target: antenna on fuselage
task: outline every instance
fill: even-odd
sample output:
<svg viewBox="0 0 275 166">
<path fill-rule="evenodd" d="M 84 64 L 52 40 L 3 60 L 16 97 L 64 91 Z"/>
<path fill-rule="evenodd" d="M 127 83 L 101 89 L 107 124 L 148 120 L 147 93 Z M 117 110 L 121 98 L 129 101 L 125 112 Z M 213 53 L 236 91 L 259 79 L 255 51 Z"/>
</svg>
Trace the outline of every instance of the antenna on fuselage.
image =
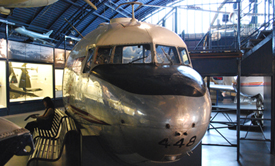
<svg viewBox="0 0 275 166">
<path fill-rule="evenodd" d="M 135 17 L 134 8 L 135 3 L 136 4 L 140 5 L 137 7 L 137 9 L 142 6 L 144 5 L 140 2 L 125 2 L 127 3 L 123 3 L 117 6 L 116 11 L 120 6 L 125 5 L 127 4 L 132 5 L 132 18 L 131 22 L 132 22 L 136 21 Z"/>
</svg>

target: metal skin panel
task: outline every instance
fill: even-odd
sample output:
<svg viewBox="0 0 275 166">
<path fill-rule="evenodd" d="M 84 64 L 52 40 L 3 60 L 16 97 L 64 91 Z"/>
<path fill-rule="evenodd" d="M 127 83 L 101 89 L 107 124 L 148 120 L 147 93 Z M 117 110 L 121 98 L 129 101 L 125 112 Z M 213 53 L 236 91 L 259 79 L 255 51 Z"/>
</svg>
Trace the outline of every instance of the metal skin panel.
<svg viewBox="0 0 275 166">
<path fill-rule="evenodd" d="M 123 18 L 123 21 L 128 20 L 128 22 L 115 22 L 113 23 L 99 26 L 98 28 L 86 35 L 84 39 L 79 42 L 75 47 L 74 50 L 81 50 L 81 48 L 95 44 L 98 46 L 105 45 L 126 45 L 133 44 L 152 43 L 156 43 L 166 45 L 180 46 L 186 48 L 186 44 L 182 41 L 180 37 L 173 32 L 165 28 L 155 25 L 147 23 L 137 22 L 129 22 L 132 18 Z M 122 18 L 117 18 L 117 21 L 121 19 Z M 170 42 L 173 41 L 173 44 Z"/>
<path fill-rule="evenodd" d="M 90 135 L 97 136 L 104 147 L 123 161 L 130 164 L 141 165 L 145 163 L 164 163 L 176 161 L 194 149 L 200 142 L 209 124 L 211 109 L 211 102 L 209 93 L 201 77 L 191 66 L 178 64 L 156 64 L 155 48 L 151 46 L 152 58 L 153 63 L 143 64 L 93 64 L 90 73 L 82 73 L 87 58 L 83 60 L 82 56 L 88 56 L 88 48 L 97 48 L 99 42 L 103 45 L 102 39 L 107 42 L 105 38 L 104 34 L 108 34 L 114 37 L 119 35 L 111 33 L 116 33 L 122 29 L 126 33 L 120 33 L 121 37 L 108 42 L 108 47 L 112 42 L 112 46 L 140 42 L 152 45 L 163 43 L 163 39 L 170 39 L 164 42 L 174 46 L 186 47 L 183 41 L 173 43 L 179 38 L 176 34 L 168 32 L 162 34 L 163 37 L 157 37 L 148 41 L 148 36 L 153 37 L 148 31 L 140 31 L 138 26 L 132 26 L 128 23 L 131 28 L 127 28 L 117 25 L 104 25 L 89 34 L 77 44 L 72 51 L 67 64 L 64 70 L 63 83 L 63 96 L 64 104 L 68 113 L 80 124 L 86 129 Z M 154 34 L 161 34 L 160 32 L 170 30 L 147 24 L 151 28 L 150 32 L 154 32 Z M 128 35 L 135 32 L 139 33 L 138 39 L 131 37 L 137 35 Z M 109 29 L 118 26 L 119 30 Z M 71 68 L 72 60 L 76 66 Z M 164 36 L 169 34 L 169 38 Z"/>
</svg>

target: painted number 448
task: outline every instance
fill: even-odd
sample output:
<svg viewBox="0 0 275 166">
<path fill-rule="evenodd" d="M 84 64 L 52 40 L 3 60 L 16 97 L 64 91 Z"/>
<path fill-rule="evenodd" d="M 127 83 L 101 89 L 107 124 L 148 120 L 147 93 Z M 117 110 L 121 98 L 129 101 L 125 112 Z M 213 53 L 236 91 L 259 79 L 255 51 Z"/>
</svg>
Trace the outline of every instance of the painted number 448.
<svg viewBox="0 0 275 166">
<path fill-rule="evenodd" d="M 194 137 L 190 138 L 189 142 L 186 144 L 184 144 L 184 138 L 181 139 L 173 144 L 173 146 L 178 146 L 180 148 L 185 145 L 186 145 L 186 147 L 192 146 L 195 142 L 196 138 L 196 136 L 192 136 Z M 168 142 L 168 138 L 166 138 L 162 140 L 157 144 L 165 146 L 166 149 L 167 147 L 172 145 Z"/>
</svg>

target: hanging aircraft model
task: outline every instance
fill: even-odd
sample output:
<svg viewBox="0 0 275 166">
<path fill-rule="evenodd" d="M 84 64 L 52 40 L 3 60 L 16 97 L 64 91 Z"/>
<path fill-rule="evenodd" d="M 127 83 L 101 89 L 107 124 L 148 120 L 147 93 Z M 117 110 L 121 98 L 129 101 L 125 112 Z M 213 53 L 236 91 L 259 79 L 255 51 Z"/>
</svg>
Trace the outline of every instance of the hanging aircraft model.
<svg viewBox="0 0 275 166">
<path fill-rule="evenodd" d="M 6 15 L 7 15 L 11 14 L 11 10 L 6 8 L 25 8 L 38 7 L 47 6 L 52 4 L 58 1 L 59 0 L 0 0 L 0 13 Z M 88 0 L 83 0 L 87 3 L 96 10 L 97 10 L 96 6 L 91 2 Z"/>
<path fill-rule="evenodd" d="M 38 33 L 28 30 L 23 26 L 22 27 L 18 27 L 14 29 L 16 32 L 22 35 L 29 37 L 34 41 L 38 41 L 37 40 L 42 42 L 44 44 L 49 44 L 51 45 L 54 44 L 47 41 L 42 39 L 56 40 L 51 38 L 50 37 L 50 36 L 53 31 L 54 30 L 50 30 L 49 32 L 41 34 L 42 33 Z"/>
<path fill-rule="evenodd" d="M 72 50 L 68 59 L 64 70 L 63 89 L 63 100 L 67 113 L 75 119 L 82 127 L 86 128 L 90 135 L 96 136 L 102 142 L 101 146 L 105 147 L 122 161 L 131 164 L 140 165 L 145 164 L 168 163 L 177 161 L 190 152 L 200 143 L 209 124 L 211 111 L 211 99 L 207 88 L 201 76 L 193 69 L 186 45 L 178 35 L 164 27 L 136 21 L 133 11 L 132 18 L 116 18 L 111 20 L 109 24 L 102 24 L 79 41 Z M 128 2 L 133 8 L 133 4 L 143 4 L 136 2 Z"/>
</svg>

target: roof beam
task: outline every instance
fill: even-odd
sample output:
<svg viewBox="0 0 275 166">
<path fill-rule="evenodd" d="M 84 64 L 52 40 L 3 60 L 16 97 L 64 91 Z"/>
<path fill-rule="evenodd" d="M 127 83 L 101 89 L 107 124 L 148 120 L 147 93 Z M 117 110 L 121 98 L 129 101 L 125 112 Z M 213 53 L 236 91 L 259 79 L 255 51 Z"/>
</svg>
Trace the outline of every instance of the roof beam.
<svg viewBox="0 0 275 166">
<path fill-rule="evenodd" d="M 44 13 L 48 10 L 49 6 L 46 6 L 44 7 L 40 10 L 41 11 L 37 13 L 39 14 L 35 14 L 37 15 L 32 19 L 30 23 L 29 22 L 30 25 L 34 23 L 33 22 L 40 18 L 42 15 L 43 17 L 43 13 Z M 51 6 L 51 5 L 50 4 L 50 6 Z"/>
<path fill-rule="evenodd" d="M 65 2 L 66 2 L 70 4 L 68 8 L 66 8 L 66 9 L 61 16 L 57 17 L 56 19 L 49 29 L 52 29 L 52 26 L 59 21 L 61 21 L 58 19 L 63 18 L 61 20 L 64 22 L 62 26 L 67 23 L 64 21 L 64 16 L 62 15 L 66 14 L 68 10 L 70 10 L 71 7 L 74 6 L 78 8 L 84 8 L 78 4 L 76 4 L 72 2 L 68 2 L 67 0 L 62 0 Z M 74 12 L 73 16 L 75 14 Z"/>
<path fill-rule="evenodd" d="M 120 6 L 118 9 L 124 10 L 123 11 L 131 16 L 131 13 L 126 10 Z M 111 3 L 115 6 L 117 7 L 118 5 L 111 1 L 108 2 Z"/>
<path fill-rule="evenodd" d="M 72 25 L 76 27 L 91 14 L 97 15 L 97 16 L 106 20 L 110 20 L 109 19 L 103 16 L 100 16 L 100 14 L 96 13 L 94 9 L 91 9 L 90 11 L 86 9 L 89 7 L 85 6 L 87 7 L 82 8 L 84 7 L 80 7 L 84 10 L 82 11 L 89 12 L 84 15 L 86 16 L 81 15 L 84 13 L 80 14 L 81 13 L 75 14 L 78 15 L 74 18 L 73 19 L 73 20 L 77 20 L 79 21 L 72 22 Z M 70 28 L 71 30 L 70 26 L 69 28 L 64 27 L 62 30 L 64 35 L 68 35 Z M 59 46 L 64 40 L 64 38 L 61 38 L 59 42 L 56 45 L 56 47 L 60 47 Z M 80 31 L 80 33 L 84 32 L 82 31 L 84 30 Z M 64 31 L 65 28 L 68 29 Z"/>
<path fill-rule="evenodd" d="M 98 12 L 93 12 L 91 13 L 101 18 L 107 20 L 105 21 L 110 21 L 110 19 L 97 13 Z"/>
<path fill-rule="evenodd" d="M 43 32 L 41 30 L 41 33 L 48 32 L 50 30 L 45 28 L 44 28 L 33 25 L 28 24 L 13 20 L 9 19 L 8 21 L 12 22 L 16 24 L 16 26 L 21 26 L 30 27 L 28 28 L 32 27 L 36 29 L 39 29 L 45 31 Z"/>
<path fill-rule="evenodd" d="M 84 17 L 86 18 L 88 14 L 89 13 L 82 13 L 84 12 L 88 12 L 85 9 L 87 8 L 88 4 L 84 4 L 83 7 L 84 10 L 83 11 L 80 7 L 75 13 L 76 14 L 74 14 L 68 19 L 71 23 L 74 26 L 78 26 L 75 24 L 80 24 L 77 22 L 81 22 L 81 19 L 82 21 Z M 71 28 L 71 26 L 66 22 L 65 21 L 61 27 L 57 32 L 54 37 L 60 41 L 56 44 L 55 48 L 56 47 L 60 47 L 58 46 L 64 41 L 64 37 L 61 37 L 61 35 L 69 35 L 67 34 Z"/>
<path fill-rule="evenodd" d="M 112 9 L 118 13 L 126 17 L 130 17 L 129 16 L 131 17 L 131 15 L 128 15 L 120 11 L 115 9 L 115 8 L 110 5 L 106 3 L 104 3 L 104 5 Z M 124 12 L 124 9 L 123 10 Z"/>
<path fill-rule="evenodd" d="M 95 18 L 91 21 L 83 28 L 82 29 L 80 32 L 82 34 L 94 21 L 98 18 Z M 110 21 L 110 19 L 106 17 L 102 16 L 101 17 L 102 13 L 101 14 L 94 12 L 93 13 L 93 14 L 98 15 L 100 15 L 100 18 L 102 18 L 108 21 Z M 80 36 L 79 34 L 78 37 Z M 103 5 L 103 4 L 102 3 L 102 5 Z"/>
<path fill-rule="evenodd" d="M 178 0 L 179 1 L 169 1 L 174 3 L 171 4 L 171 6 L 162 6 L 158 4 L 154 5 L 149 5 L 151 4 L 145 5 L 144 6 L 148 7 L 163 8 L 158 11 L 161 11 L 165 9 L 165 8 L 169 8 L 173 9 L 174 8 L 173 4 L 174 5 L 182 1 Z M 149 15 L 149 14 L 145 17 L 142 17 L 141 21 L 143 21 L 150 17 L 154 15 L 154 14 Z M 149 10 L 146 11 L 150 11 L 148 13 L 153 13 Z M 142 15 L 146 15 L 146 13 L 144 14 Z"/>
<path fill-rule="evenodd" d="M 63 0 L 63 1 L 75 6 L 76 7 L 81 8 L 82 6 L 73 2 L 69 0 Z M 108 21 L 111 20 L 106 17 L 102 16 L 96 12 L 95 11 L 91 14 L 93 14 L 106 20 Z M 93 9 L 86 9 L 87 11 L 91 11 Z"/>
<path fill-rule="evenodd" d="M 176 8 L 172 8 L 163 18 L 158 21 L 157 25 L 159 25 L 159 24 L 167 19 L 168 15 L 170 16 L 170 15 L 174 10 Z"/>
</svg>

